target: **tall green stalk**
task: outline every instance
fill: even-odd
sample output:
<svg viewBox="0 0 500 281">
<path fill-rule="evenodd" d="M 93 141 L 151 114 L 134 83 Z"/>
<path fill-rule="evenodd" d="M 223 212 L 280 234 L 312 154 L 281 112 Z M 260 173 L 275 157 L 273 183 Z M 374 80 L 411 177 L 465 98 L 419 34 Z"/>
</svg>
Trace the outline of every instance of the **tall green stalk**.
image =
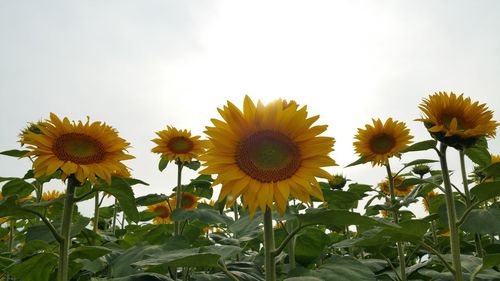
<svg viewBox="0 0 500 281">
<path fill-rule="evenodd" d="M 176 209 L 181 209 L 182 197 L 183 191 L 182 193 L 181 177 L 183 165 L 183 164 L 179 162 L 177 163 L 178 167 L 177 181 L 176 196 Z M 180 221 L 175 221 L 174 224 L 174 235 L 179 237 L 180 233 Z"/>
<path fill-rule="evenodd" d="M 68 255 L 71 242 L 70 230 L 71 228 L 71 222 L 74 204 L 75 202 L 74 195 L 76 187 L 79 183 L 74 176 L 70 176 L 67 180 L 67 188 L 63 212 L 61 234 L 62 238 L 63 238 L 60 244 L 59 260 L 58 277 L 58 281 L 67 281 L 68 279 L 69 255 Z"/>
<path fill-rule="evenodd" d="M 275 258 L 273 253 L 275 246 L 274 235 L 273 222 L 272 211 L 268 206 L 264 214 L 264 241 L 265 263 L 265 281 L 276 281 L 276 275 Z"/>
<path fill-rule="evenodd" d="M 399 214 L 398 210 L 394 207 L 395 203 L 396 203 L 394 182 L 394 178 L 392 174 L 389 162 L 387 162 L 386 167 L 387 172 L 388 176 L 390 191 L 391 203 L 391 207 L 393 207 L 393 211 L 394 223 L 398 224 L 399 222 Z M 400 277 L 402 281 L 406 281 L 407 280 L 406 273 L 406 264 L 404 252 L 404 248 L 402 242 L 396 242 L 399 260 L 400 273 Z"/>
<path fill-rule="evenodd" d="M 461 266 L 460 253 L 460 239 L 457 224 L 457 218 L 454 198 L 449 173 L 446 156 L 447 145 L 441 142 L 440 149 L 438 155 L 439 155 L 443 179 L 448 220 L 448 224 L 450 233 L 450 245 L 452 257 L 452 264 L 455 270 L 455 281 L 463 281 Z"/>
<path fill-rule="evenodd" d="M 114 200 L 113 210 L 113 214 L 112 229 L 113 234 L 117 233 L 116 232 L 117 216 L 117 206 L 118 202 L 116 198 Z"/>
<path fill-rule="evenodd" d="M 462 178 L 466 203 L 466 207 L 470 207 L 472 203 L 471 197 L 468 185 L 467 174 L 465 166 L 465 155 L 464 150 L 459 150 L 460 159 L 461 171 Z M 482 252 L 483 252 L 480 238 L 479 234 L 475 233 L 474 235 L 476 252 L 478 257 L 482 257 Z"/>
<path fill-rule="evenodd" d="M 99 193 L 98 190 L 95 194 L 95 205 L 94 214 L 94 218 L 93 223 L 94 221 L 93 229 L 94 233 L 97 233 L 98 229 L 99 213 Z"/>
</svg>

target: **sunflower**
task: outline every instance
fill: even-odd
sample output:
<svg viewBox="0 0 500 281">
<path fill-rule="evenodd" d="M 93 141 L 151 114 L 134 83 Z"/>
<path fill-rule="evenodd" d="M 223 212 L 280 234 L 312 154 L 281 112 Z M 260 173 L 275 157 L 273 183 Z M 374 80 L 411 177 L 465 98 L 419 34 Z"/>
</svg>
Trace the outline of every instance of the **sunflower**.
<svg viewBox="0 0 500 281">
<path fill-rule="evenodd" d="M 191 132 L 187 130 L 179 130 L 173 127 L 167 126 L 167 129 L 155 133 L 160 137 L 152 140 L 152 141 L 158 145 L 152 149 L 152 152 L 161 154 L 162 157 L 170 161 L 190 162 L 204 152 L 204 142 L 200 140 L 200 136 L 191 136 Z"/>
<path fill-rule="evenodd" d="M 193 209 L 197 207 L 199 198 L 196 196 L 188 192 L 183 192 L 182 195 L 181 204 L 181 208 L 188 210 L 189 210 Z M 176 206 L 176 200 L 177 202 L 175 195 L 176 195 L 175 192 L 172 196 L 171 201 L 170 201 L 173 206 Z"/>
<path fill-rule="evenodd" d="M 499 163 L 500 161 L 500 155 L 491 155 L 491 164 Z"/>
<path fill-rule="evenodd" d="M 398 175 L 398 176 L 393 177 L 394 181 L 394 192 L 396 196 L 404 197 L 405 196 L 409 194 L 414 187 L 415 186 L 407 186 L 405 187 L 401 186 L 402 183 L 405 179 L 405 177 L 403 176 Z M 379 183 L 378 186 L 382 192 L 388 195 L 390 195 L 390 188 L 389 181 L 390 180 L 386 179 L 385 180 Z"/>
<path fill-rule="evenodd" d="M 51 190 L 53 191 L 49 191 L 43 192 L 42 196 L 42 200 L 45 201 L 50 201 L 54 200 L 58 198 L 65 193 L 54 190 Z"/>
<path fill-rule="evenodd" d="M 357 153 L 368 161 L 371 161 L 373 165 L 385 165 L 390 157 L 394 156 L 398 156 L 400 152 L 410 144 L 413 137 L 409 134 L 409 130 L 403 122 L 395 121 L 391 118 L 388 118 L 384 124 L 380 119 L 372 119 L 374 125 L 366 124 L 364 129 L 359 128 L 356 136 L 355 137 L 356 141 L 354 143 L 355 149 Z"/>
<path fill-rule="evenodd" d="M 428 99 L 424 99 L 423 103 L 419 107 L 425 116 L 416 121 L 422 121 L 432 136 L 436 139 L 456 148 L 462 148 L 474 144 L 480 137 L 494 137 L 496 133 L 496 127 L 500 124 L 493 120 L 493 112 L 488 109 L 485 104 L 473 103 L 469 97 L 464 98 L 462 93 L 459 97 L 452 92 L 448 95 L 445 91 L 433 94 Z"/>
<path fill-rule="evenodd" d="M 171 222 L 171 213 L 175 208 L 175 204 L 172 204 L 171 200 L 170 202 L 165 201 L 152 205 L 148 206 L 148 210 L 153 213 L 157 215 L 153 220 L 154 225 L 155 224 L 167 224 Z"/>
<path fill-rule="evenodd" d="M 97 177 L 102 179 L 111 184 L 111 173 L 116 172 L 122 172 L 128 168 L 120 161 L 135 158 L 123 152 L 129 147 L 129 143 L 119 137 L 115 129 L 101 122 L 85 123 L 81 122 L 70 122 L 67 117 L 61 120 L 52 112 L 49 119 L 37 126 L 42 133 L 26 132 L 24 140 L 30 150 L 25 156 L 34 156 L 33 169 L 36 177 L 51 175 L 60 168 L 62 172 L 62 178 L 64 179 L 73 174 L 79 182 L 83 183 L 87 180 L 96 182 Z"/>
<path fill-rule="evenodd" d="M 246 95 L 242 111 L 229 101 L 224 108 L 218 110 L 224 120 L 212 119 L 213 127 L 207 127 L 206 133 L 209 137 L 209 147 L 206 153 L 200 157 L 206 167 L 199 173 L 206 174 L 218 174 L 212 186 L 223 184 L 219 196 L 219 202 L 227 197 L 232 198 L 231 202 L 241 195 L 243 205 L 248 208 L 252 217 L 258 207 L 264 212 L 275 203 L 281 214 L 285 212 L 290 194 L 304 202 L 310 202 L 310 195 L 323 200 L 323 195 L 315 177 L 330 179 L 331 175 L 320 167 L 335 165 L 335 161 L 327 155 L 333 150 L 334 138 L 318 136 L 327 129 L 327 125 L 317 126 L 311 126 L 320 116 L 308 117 L 307 106 L 300 108 L 297 103 L 280 100 L 264 105 L 259 101 L 256 106 L 250 98 Z"/>
<path fill-rule="evenodd" d="M 431 191 L 427 194 L 426 199 L 425 197 L 423 201 L 424 209 L 429 213 L 430 211 L 430 204 L 433 199 L 439 194 L 433 191 Z"/>
</svg>

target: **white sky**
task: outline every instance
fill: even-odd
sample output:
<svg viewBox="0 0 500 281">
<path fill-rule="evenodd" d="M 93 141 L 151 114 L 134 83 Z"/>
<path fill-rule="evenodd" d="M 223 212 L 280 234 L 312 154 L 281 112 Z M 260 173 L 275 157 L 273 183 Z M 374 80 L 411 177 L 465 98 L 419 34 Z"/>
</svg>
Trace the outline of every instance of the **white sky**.
<svg viewBox="0 0 500 281">
<path fill-rule="evenodd" d="M 48 118 L 51 111 L 74 120 L 86 119 L 87 114 L 93 120 L 102 120 L 117 128 L 121 136 L 133 144 L 129 152 L 138 158 L 128 162 L 134 176 L 150 183 L 150 187 L 138 187 L 135 194 L 166 193 L 176 183 L 174 167 L 161 174 L 157 169 L 158 155 L 151 154 L 153 133 L 169 125 L 189 129 L 195 134 L 201 134 L 211 118 L 219 118 L 216 108 L 223 106 L 229 99 L 240 107 L 245 94 L 265 102 L 278 98 L 293 99 L 308 106 L 310 114 L 321 114 L 318 124 L 329 124 L 328 135 L 336 138 L 335 150 L 331 155 L 342 167 L 357 159 L 351 144 L 357 129 L 375 118 L 391 117 L 408 123 L 417 142 L 429 138 L 422 124 L 412 121 L 421 115 L 417 107 L 423 98 L 436 91 L 462 92 L 498 111 L 500 104 L 500 2 L 495 1 L 151 1 L 0 1 L 0 98 L 2 106 L 0 116 L 0 150 L 18 148 L 17 134 L 28 122 Z M 342 172 L 355 181 L 375 184 L 383 178 L 386 169 L 364 165 L 352 168 L 328 168 L 332 172 Z M 22 176 L 29 167 L 29 161 L 0 156 L 0 176 Z M 500 152 L 499 139 L 490 141 L 491 152 Z M 457 154 L 451 153 L 452 169 L 457 170 Z M 432 154 L 416 154 L 409 157 L 434 157 Z M 48 188 L 62 188 L 54 181 Z M 90 200 L 82 209 L 92 210 Z M 185 175 L 186 183 L 195 174 Z M 407 162 L 415 158 L 403 158 Z"/>
</svg>

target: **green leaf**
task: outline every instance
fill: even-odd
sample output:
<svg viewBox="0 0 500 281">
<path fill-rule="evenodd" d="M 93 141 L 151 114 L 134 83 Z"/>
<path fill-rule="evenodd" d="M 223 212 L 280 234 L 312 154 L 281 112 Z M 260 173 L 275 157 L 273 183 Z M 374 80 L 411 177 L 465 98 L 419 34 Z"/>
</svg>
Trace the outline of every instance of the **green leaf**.
<svg viewBox="0 0 500 281">
<path fill-rule="evenodd" d="M 41 240 L 48 243 L 55 241 L 55 238 L 50 231 L 48 227 L 44 224 L 39 224 L 29 227 L 26 231 L 26 242 L 37 240 Z M 71 237 L 77 236 L 89 223 L 90 219 L 80 216 L 77 220 L 72 223 L 70 233 Z M 61 227 L 59 223 L 53 223 L 57 230 Z"/>
<path fill-rule="evenodd" d="M 104 191 L 108 193 L 113 195 L 118 201 L 122 210 L 124 211 L 128 219 L 135 222 L 138 222 L 140 218 L 139 213 L 136 206 L 134 194 L 131 186 L 123 179 L 119 177 L 113 177 L 111 185 L 107 185 L 104 181 L 100 181 L 98 185 L 94 186 L 96 190 Z"/>
<path fill-rule="evenodd" d="M 170 160 L 166 159 L 168 158 L 161 157 L 158 165 L 158 168 L 160 172 L 164 171 L 170 161 Z"/>
<path fill-rule="evenodd" d="M 486 176 L 491 177 L 496 177 L 500 176 L 500 162 L 498 162 L 490 165 L 483 169 L 483 173 L 484 172 Z"/>
<path fill-rule="evenodd" d="M 15 150 L 8 150 L 0 152 L 1 155 L 5 155 L 8 156 L 21 158 L 22 157 L 27 153 L 30 151 L 28 150 L 19 150 L 13 149 Z"/>
<path fill-rule="evenodd" d="M 435 140 L 428 140 L 416 143 L 402 150 L 401 153 L 413 152 L 418 151 L 423 151 L 435 148 L 437 144 L 437 141 Z"/>
<path fill-rule="evenodd" d="M 90 280 L 95 281 L 172 281 L 174 280 L 169 277 L 157 273 L 153 273 L 147 272 L 149 273 L 142 273 L 134 274 L 129 276 L 116 278 L 93 278 Z"/>
<path fill-rule="evenodd" d="M 142 267 L 164 265 L 175 267 L 218 267 L 218 261 L 221 256 L 217 254 L 209 253 L 200 253 L 200 248 L 191 248 L 189 249 L 175 250 L 166 252 L 162 251 L 153 253 L 139 261 L 133 263 L 133 265 Z"/>
<path fill-rule="evenodd" d="M 471 281 L 474 280 L 478 273 L 485 269 L 487 269 L 495 266 L 500 265 L 500 254 L 491 254 L 483 257 L 483 261 L 482 265 L 477 266 L 477 267 L 472 274 L 470 279 Z"/>
<path fill-rule="evenodd" d="M 327 235 L 321 230 L 317 228 L 306 228 L 300 232 L 296 239 L 295 250 L 295 255 L 297 262 L 305 266 L 309 265 L 317 259 L 329 243 L 329 236 Z"/>
<path fill-rule="evenodd" d="M 78 246 L 80 247 L 70 249 L 69 254 L 69 256 L 70 260 L 79 259 L 83 259 L 94 260 L 100 257 L 112 252 L 110 249 L 104 247 L 98 246 Z"/>
<path fill-rule="evenodd" d="M 26 281 L 51 281 L 50 277 L 56 266 L 58 262 L 58 258 L 55 254 L 49 253 L 42 253 L 33 256 L 19 263 L 15 264 L 8 269 L 9 273 L 13 276 L 21 280 Z"/>
<path fill-rule="evenodd" d="M 336 281 L 350 281 L 355 280 L 372 281 L 376 281 L 376 278 L 373 272 L 366 266 L 352 257 L 334 255 L 328 259 L 316 270 L 310 270 L 299 268 L 290 272 L 288 276 L 295 277 L 299 277 L 300 275 L 301 280 L 307 280 L 309 279 L 301 279 L 305 276 L 318 278 L 309 280 Z M 290 281 L 290 278 L 283 280 L 286 281 Z M 291 279 L 294 280 L 300 280 L 298 279 Z"/>
<path fill-rule="evenodd" d="M 137 206 L 148 206 L 162 202 L 168 201 L 169 197 L 163 194 L 147 194 L 147 195 L 136 198 L 136 200 L 135 201 Z"/>
<path fill-rule="evenodd" d="M 221 215 L 220 213 L 213 209 L 197 208 L 198 209 L 186 210 L 181 208 L 179 209 L 175 209 L 172 213 L 172 220 L 175 221 L 193 220 L 196 219 L 208 224 L 223 224 L 228 225 L 232 223 L 233 221 L 231 218 L 225 215 Z"/>
<path fill-rule="evenodd" d="M 464 223 L 462 224 L 461 228 L 466 231 L 473 233 L 497 235 L 500 234 L 500 209 L 492 208 L 488 209 L 476 209 L 471 211 L 468 216 Z"/>
<path fill-rule="evenodd" d="M 490 165 L 491 163 L 491 156 L 487 149 L 488 148 L 480 147 L 473 147 L 469 148 L 466 148 L 464 152 L 467 157 L 476 164 L 480 166 L 481 167 L 485 167 Z"/>
<path fill-rule="evenodd" d="M 342 226 L 357 225 L 366 227 L 371 226 L 398 227 L 391 223 L 384 221 L 379 221 L 372 218 L 363 216 L 358 213 L 352 212 L 345 210 L 327 210 L 313 209 L 308 212 L 304 214 L 297 215 L 299 221 L 305 224 L 321 224 L 329 226 Z"/>
<path fill-rule="evenodd" d="M 14 216 L 20 218 L 29 218 L 33 217 L 33 215 L 25 212 L 17 203 L 17 196 L 12 196 L 8 197 L 5 199 L 0 201 L 0 219 L 1 217 Z"/>
<path fill-rule="evenodd" d="M 195 171 L 199 169 L 201 165 L 202 164 L 198 161 L 190 161 L 192 162 L 184 163 L 184 166 L 190 169 Z"/>
<path fill-rule="evenodd" d="M 500 196 L 500 181 L 496 181 L 494 182 L 484 182 L 480 184 L 477 185 L 470 190 L 471 195 L 473 195 L 476 199 L 476 200 L 480 202 L 483 201 Z"/>
<path fill-rule="evenodd" d="M 19 199 L 27 196 L 31 194 L 35 188 L 33 185 L 27 182 L 22 179 L 16 178 L 5 183 L 1 191 L 3 196 L 6 197 L 17 195 Z"/>
<path fill-rule="evenodd" d="M 439 162 L 438 160 L 426 159 L 418 159 L 413 161 L 412 161 L 408 163 L 405 163 L 404 166 L 407 167 L 416 165 L 432 163 Z"/>
<path fill-rule="evenodd" d="M 368 162 L 370 161 L 365 158 L 366 157 L 362 157 L 357 160 L 346 166 L 345 168 L 354 166 L 367 163 Z"/>
<path fill-rule="evenodd" d="M 248 214 L 241 217 L 236 221 L 229 225 L 228 229 L 233 233 L 235 238 L 237 238 L 240 242 L 249 241 L 253 239 L 262 235 L 262 225 L 261 227 L 262 220 L 262 216 L 260 212 L 255 214 L 254 218 L 250 218 Z"/>
<path fill-rule="evenodd" d="M 427 181 L 423 179 L 415 178 L 405 178 L 402 183 L 397 187 L 401 188 L 405 188 L 411 186 L 417 185 L 418 184 L 427 183 Z"/>
<path fill-rule="evenodd" d="M 347 191 L 337 190 L 323 189 L 324 200 L 328 203 L 328 208 L 337 209 L 349 209 L 357 207 L 358 201 L 360 199 L 358 195 L 354 193 Z"/>
</svg>

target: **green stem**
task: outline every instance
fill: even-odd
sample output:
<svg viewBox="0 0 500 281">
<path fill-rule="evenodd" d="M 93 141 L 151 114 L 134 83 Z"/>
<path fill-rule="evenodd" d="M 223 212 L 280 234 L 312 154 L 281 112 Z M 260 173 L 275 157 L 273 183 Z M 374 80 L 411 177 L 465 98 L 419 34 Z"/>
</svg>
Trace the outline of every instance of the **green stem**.
<svg viewBox="0 0 500 281">
<path fill-rule="evenodd" d="M 396 201 L 395 195 L 394 178 L 392 174 L 389 162 L 389 160 L 386 165 L 386 168 L 388 176 L 390 190 L 391 204 L 392 208 L 393 206 L 393 211 L 394 223 L 398 224 L 399 222 L 399 214 L 397 208 L 394 208 Z M 406 281 L 407 280 L 406 273 L 406 265 L 404 252 L 403 243 L 401 242 L 396 242 L 399 260 L 400 273 L 400 277 L 402 281 Z"/>
<path fill-rule="evenodd" d="M 471 197 L 469 190 L 467 176 L 465 164 L 465 154 L 463 149 L 459 150 L 459 151 L 462 180 L 464 189 L 466 204 L 467 207 L 471 206 L 472 202 Z M 478 257 L 482 257 L 482 251 L 483 253 L 481 242 L 479 235 L 480 234 L 474 233 L 475 244 L 476 252 Z"/>
<path fill-rule="evenodd" d="M 426 249 L 436 255 L 441 261 L 446 268 L 453 274 L 455 274 L 455 270 L 453 268 L 444 258 L 440 253 L 431 246 L 427 244 L 423 241 L 420 242 L 420 243 L 422 247 Z"/>
<path fill-rule="evenodd" d="M 98 190 L 95 194 L 95 203 L 94 218 L 93 223 L 94 221 L 93 229 L 94 233 L 98 234 L 97 233 L 98 229 L 99 213 L 99 193 Z"/>
<path fill-rule="evenodd" d="M 447 145 L 441 142 L 440 148 L 439 155 L 445 191 L 445 196 L 448 219 L 448 224 L 450 232 L 450 245 L 452 257 L 452 264 L 455 271 L 455 281 L 463 281 L 461 266 L 460 253 L 460 239 L 457 224 L 455 203 L 450 179 L 446 156 Z"/>
<path fill-rule="evenodd" d="M 60 246 L 58 276 L 58 281 L 68 281 L 68 276 L 69 256 L 68 256 L 71 240 L 70 232 L 74 201 L 74 195 L 76 187 L 79 183 L 74 176 L 70 176 L 67 180 L 67 189 L 64 204 L 61 233 L 62 239 Z"/>
<path fill-rule="evenodd" d="M 179 162 L 177 163 L 178 167 L 177 181 L 176 196 L 176 209 L 181 209 L 182 197 L 183 191 L 182 193 L 181 177 L 183 165 L 183 164 Z M 174 235 L 179 237 L 180 233 L 180 221 L 175 221 L 174 224 Z"/>
<path fill-rule="evenodd" d="M 264 241 L 265 263 L 265 281 L 275 281 L 276 279 L 275 261 L 275 257 L 273 253 L 275 245 L 274 236 L 273 223 L 272 212 L 268 206 L 264 214 Z"/>
<path fill-rule="evenodd" d="M 115 197 L 113 208 L 113 218 L 112 227 L 112 231 L 115 235 L 116 230 L 117 216 L 117 207 L 116 209 L 117 204 L 117 200 Z"/>
<path fill-rule="evenodd" d="M 296 267 L 295 250 L 296 238 L 296 234 L 295 236 L 294 234 L 288 243 L 287 248 L 288 246 L 288 250 L 289 264 L 290 270 L 297 268 Z M 294 225 L 294 220 L 290 220 L 292 221 L 287 221 L 285 229 L 288 231 L 288 235 L 292 232 L 295 224 Z"/>
</svg>

